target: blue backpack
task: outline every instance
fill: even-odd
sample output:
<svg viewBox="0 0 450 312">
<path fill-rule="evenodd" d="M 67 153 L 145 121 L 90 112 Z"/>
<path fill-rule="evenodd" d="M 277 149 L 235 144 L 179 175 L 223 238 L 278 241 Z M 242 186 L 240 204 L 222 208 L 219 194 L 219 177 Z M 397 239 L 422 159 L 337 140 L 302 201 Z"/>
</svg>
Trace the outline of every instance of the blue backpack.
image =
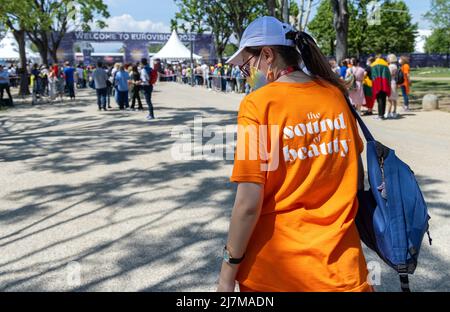
<svg viewBox="0 0 450 312">
<path fill-rule="evenodd" d="M 403 292 L 410 292 L 408 274 L 413 274 L 417 266 L 419 253 L 423 238 L 426 232 L 431 246 L 432 242 L 429 231 L 429 222 L 430 218 L 427 207 L 413 171 L 395 155 L 395 151 L 376 141 L 359 115 L 347 99 L 350 107 L 359 124 L 367 142 L 367 170 L 370 187 L 369 191 L 358 191 L 359 208 L 356 219 L 356 223 L 361 239 L 365 245 L 377 253 L 384 262 L 399 273 L 401 287 Z"/>
</svg>

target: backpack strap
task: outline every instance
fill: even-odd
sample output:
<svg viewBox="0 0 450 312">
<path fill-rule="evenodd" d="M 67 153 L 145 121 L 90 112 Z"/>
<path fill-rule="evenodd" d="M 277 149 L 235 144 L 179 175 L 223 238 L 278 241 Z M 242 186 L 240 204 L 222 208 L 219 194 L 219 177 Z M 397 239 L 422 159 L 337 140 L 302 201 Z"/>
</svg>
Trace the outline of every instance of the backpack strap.
<svg viewBox="0 0 450 312">
<path fill-rule="evenodd" d="M 350 100 L 346 94 L 345 97 L 345 98 L 348 105 L 349 106 L 352 113 L 356 119 L 360 127 L 367 142 L 375 141 L 374 137 L 372 135 L 360 116 L 351 103 Z"/>
<path fill-rule="evenodd" d="M 399 273 L 400 282 L 401 286 L 402 292 L 411 292 L 410 286 L 409 283 L 409 278 L 408 273 Z"/>
</svg>

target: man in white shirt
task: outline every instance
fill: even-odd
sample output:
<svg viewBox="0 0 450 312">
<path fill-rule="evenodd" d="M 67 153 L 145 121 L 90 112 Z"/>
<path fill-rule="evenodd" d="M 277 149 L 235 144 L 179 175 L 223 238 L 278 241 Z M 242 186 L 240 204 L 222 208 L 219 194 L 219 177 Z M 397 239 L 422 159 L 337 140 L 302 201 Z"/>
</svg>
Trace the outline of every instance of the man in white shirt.
<svg viewBox="0 0 450 312">
<path fill-rule="evenodd" d="M 141 85 L 144 92 L 145 97 L 147 105 L 149 110 L 149 114 L 146 119 L 150 120 L 155 119 L 154 115 L 154 111 L 151 99 L 152 94 L 153 90 L 153 86 L 150 82 L 151 72 L 152 70 L 148 63 L 147 59 L 143 58 L 141 61 L 141 66 L 142 68 L 140 72 L 140 78 L 142 83 Z"/>
</svg>

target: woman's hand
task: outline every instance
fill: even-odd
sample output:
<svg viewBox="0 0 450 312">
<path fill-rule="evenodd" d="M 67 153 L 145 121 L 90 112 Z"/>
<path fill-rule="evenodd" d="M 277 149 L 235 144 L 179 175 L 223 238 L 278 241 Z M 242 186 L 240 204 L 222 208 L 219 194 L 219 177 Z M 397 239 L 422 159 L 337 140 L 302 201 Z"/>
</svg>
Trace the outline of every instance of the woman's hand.
<svg viewBox="0 0 450 312">
<path fill-rule="evenodd" d="M 230 280 L 226 281 L 219 280 L 219 283 L 217 288 L 217 292 L 234 292 L 235 288 L 235 286 L 236 282 L 234 280 Z"/>
</svg>

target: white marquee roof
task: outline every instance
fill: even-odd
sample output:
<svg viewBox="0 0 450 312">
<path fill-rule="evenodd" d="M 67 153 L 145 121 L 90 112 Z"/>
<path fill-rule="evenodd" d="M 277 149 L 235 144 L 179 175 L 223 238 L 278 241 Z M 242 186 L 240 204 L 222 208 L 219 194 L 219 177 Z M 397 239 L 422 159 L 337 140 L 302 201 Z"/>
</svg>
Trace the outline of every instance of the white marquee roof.
<svg viewBox="0 0 450 312">
<path fill-rule="evenodd" d="M 182 43 L 177 34 L 175 30 L 174 30 L 171 35 L 168 41 L 165 45 L 159 52 L 152 56 L 153 59 L 180 60 L 189 60 L 191 57 L 191 53 L 189 49 Z M 200 56 L 193 53 L 193 58 L 196 60 L 203 58 Z"/>
<path fill-rule="evenodd" d="M 8 32 L 4 38 L 0 41 L 0 60 L 11 61 L 18 61 L 20 58 L 18 45 L 12 33 Z M 26 50 L 27 57 L 31 60 L 35 60 L 40 58 L 38 54 L 33 52 L 32 50 L 27 47 Z"/>
</svg>

